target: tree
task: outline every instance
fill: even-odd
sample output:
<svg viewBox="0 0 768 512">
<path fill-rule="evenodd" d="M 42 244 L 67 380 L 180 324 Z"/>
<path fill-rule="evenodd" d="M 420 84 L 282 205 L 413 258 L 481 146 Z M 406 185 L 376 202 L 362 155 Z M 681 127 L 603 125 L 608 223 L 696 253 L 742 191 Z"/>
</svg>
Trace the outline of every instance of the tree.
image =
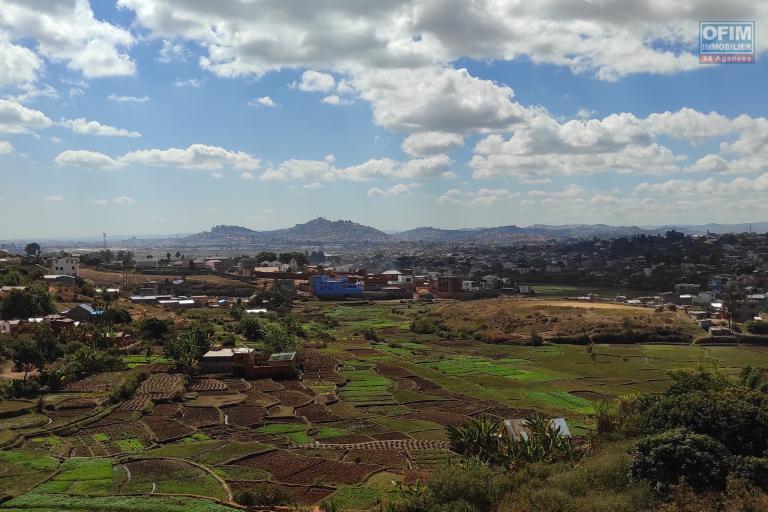
<svg viewBox="0 0 768 512">
<path fill-rule="evenodd" d="M 260 341 L 264 339 L 267 332 L 261 322 L 256 318 L 252 316 L 245 316 L 240 321 L 238 325 L 238 331 L 249 341 Z"/>
<path fill-rule="evenodd" d="M 737 285 L 733 285 L 728 287 L 723 296 L 722 302 L 725 307 L 728 318 L 729 326 L 731 329 L 733 326 L 733 320 L 734 314 L 738 309 L 746 300 L 746 295 L 739 289 Z"/>
<path fill-rule="evenodd" d="M 41 251 L 41 248 L 39 244 L 35 242 L 31 242 L 25 246 L 25 253 L 29 256 L 39 256 Z"/>
<path fill-rule="evenodd" d="M 256 255 L 255 259 L 256 259 L 258 263 L 260 263 L 264 261 L 273 261 L 277 260 L 277 255 L 273 252 L 261 252 Z"/>
<path fill-rule="evenodd" d="M 174 360 L 179 371 L 189 376 L 193 375 L 200 357 L 209 350 L 210 344 L 202 343 L 198 334 L 191 330 L 174 338 L 165 344 L 165 354 Z"/>
<path fill-rule="evenodd" d="M 128 324 L 132 322 L 132 318 L 129 311 L 123 308 L 110 308 L 105 310 L 101 317 L 101 321 L 108 324 Z"/>
<path fill-rule="evenodd" d="M 698 491 L 724 489 L 728 472 L 728 461 L 730 454 L 722 444 L 707 435 L 698 434 L 682 429 L 673 429 L 641 439 L 636 448 L 629 472 L 635 479 L 648 481 L 659 492 L 666 493 L 671 485 L 677 484 L 684 477 L 686 484 Z"/>
<path fill-rule="evenodd" d="M 664 394 L 643 397 L 639 402 L 638 409 L 641 413 L 640 424 L 643 431 L 648 434 L 657 434 L 671 429 L 682 428 L 694 433 L 707 435 L 721 443 L 735 455 L 762 455 L 768 448 L 768 398 L 761 392 L 733 382 L 721 374 L 700 370 L 692 372 L 672 372 L 673 383 Z"/>
<path fill-rule="evenodd" d="M 139 333 L 145 337 L 154 340 L 159 340 L 169 333 L 169 328 L 168 323 L 160 319 L 154 317 L 150 317 L 140 321 L 138 328 Z"/>
<path fill-rule="evenodd" d="M 45 287 L 35 285 L 26 290 L 11 290 L 0 302 L 0 318 L 7 319 L 28 318 L 46 315 L 54 312 L 54 308 L 52 300 Z"/>
<path fill-rule="evenodd" d="M 40 368 L 43 364 L 43 357 L 37 345 L 33 340 L 27 338 L 23 338 L 15 341 L 11 346 L 11 357 L 13 362 L 16 367 L 23 369 L 24 373 L 23 380 L 26 380 L 28 372 L 36 368 Z"/>
<path fill-rule="evenodd" d="M 274 353 L 287 352 L 297 350 L 299 345 L 296 338 L 281 324 L 277 323 L 271 323 L 266 326 L 266 332 L 263 342 L 265 349 Z"/>
</svg>

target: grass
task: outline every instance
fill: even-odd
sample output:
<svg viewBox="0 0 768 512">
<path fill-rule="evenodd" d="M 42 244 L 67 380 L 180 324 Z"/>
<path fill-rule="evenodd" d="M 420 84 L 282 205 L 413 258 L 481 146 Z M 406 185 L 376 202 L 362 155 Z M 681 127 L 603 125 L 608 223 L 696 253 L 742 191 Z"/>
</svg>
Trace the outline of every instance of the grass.
<svg viewBox="0 0 768 512">
<path fill-rule="evenodd" d="M 60 468 L 60 472 L 51 479 L 35 489 L 35 493 L 59 493 L 89 495 L 105 495 L 110 492 L 113 479 L 112 460 L 105 458 L 73 458 L 65 461 Z"/>
<path fill-rule="evenodd" d="M 563 391 L 542 391 L 526 390 L 524 393 L 525 397 L 538 404 L 550 407 L 556 409 L 566 409 L 573 412 L 583 414 L 590 414 L 594 412 L 594 407 L 592 402 L 588 400 L 568 393 Z"/>
<path fill-rule="evenodd" d="M 411 432 L 431 430 L 439 430 L 443 428 L 440 425 L 426 420 L 419 420 L 403 419 L 392 417 L 381 417 L 370 420 L 375 423 L 391 430 L 391 431 L 404 432 Z"/>
<path fill-rule="evenodd" d="M 265 433 L 278 434 L 283 434 L 301 432 L 305 431 L 308 427 L 304 424 L 290 423 L 276 423 L 272 424 L 265 425 L 256 429 L 256 431 Z"/>
<path fill-rule="evenodd" d="M 162 355 L 151 355 L 148 359 L 146 355 L 123 355 L 122 358 L 128 368 L 132 368 L 148 364 L 174 364 L 173 360 Z"/>
<path fill-rule="evenodd" d="M 92 497 L 69 496 L 58 494 L 45 494 L 31 493 L 6 502 L 0 509 L 8 512 L 21 511 L 48 512 L 70 511 L 117 512 L 231 512 L 237 510 L 209 500 L 181 497 L 155 496 L 114 496 Z"/>
<path fill-rule="evenodd" d="M 344 486 L 339 489 L 324 501 L 324 503 L 332 502 L 337 506 L 339 510 L 362 510 L 367 509 L 379 501 L 382 492 L 377 489 L 370 487 Z"/>
<path fill-rule="evenodd" d="M 115 441 L 115 443 L 121 451 L 128 453 L 138 453 L 142 452 L 145 448 L 141 440 L 133 438 L 128 439 L 123 439 Z"/>
<path fill-rule="evenodd" d="M 59 462 L 55 459 L 36 452 L 24 450 L 17 450 L 15 451 L 0 451 L 0 461 L 27 467 L 36 470 L 54 470 L 59 467 Z"/>
</svg>

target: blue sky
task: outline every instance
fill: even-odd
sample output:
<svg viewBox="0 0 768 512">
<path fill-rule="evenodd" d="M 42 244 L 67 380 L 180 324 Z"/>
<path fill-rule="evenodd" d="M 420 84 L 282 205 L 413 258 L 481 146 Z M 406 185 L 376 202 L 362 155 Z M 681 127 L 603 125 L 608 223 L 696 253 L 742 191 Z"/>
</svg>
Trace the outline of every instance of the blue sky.
<svg viewBox="0 0 768 512">
<path fill-rule="evenodd" d="M 768 8 L 747 0 L 719 8 L 682 0 L 660 9 L 656 2 L 607 0 L 598 13 L 589 2 L 548 0 L 525 7 L 516 2 L 421 0 L 298 2 L 228 0 L 214 3 L 173 0 L 0 0 L 0 239 L 113 234 L 167 234 L 200 231 L 220 222 L 260 229 L 281 228 L 319 216 L 350 219 L 391 231 L 425 225 L 445 227 L 547 223 L 655 224 L 758 221 L 768 219 L 768 100 L 768 67 L 759 45 L 755 65 L 699 65 L 697 54 L 699 19 L 755 19 L 758 39 Z"/>
</svg>

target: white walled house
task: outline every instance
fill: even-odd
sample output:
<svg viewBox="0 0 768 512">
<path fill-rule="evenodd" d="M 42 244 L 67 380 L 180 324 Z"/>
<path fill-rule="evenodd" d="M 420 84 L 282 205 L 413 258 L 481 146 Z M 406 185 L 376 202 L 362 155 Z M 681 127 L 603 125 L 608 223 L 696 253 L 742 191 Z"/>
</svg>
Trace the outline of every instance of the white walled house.
<svg viewBox="0 0 768 512">
<path fill-rule="evenodd" d="M 50 273 L 56 275 L 67 275 L 77 277 L 79 277 L 79 264 L 80 266 L 79 258 L 73 257 L 59 257 L 52 260 L 50 268 Z"/>
</svg>

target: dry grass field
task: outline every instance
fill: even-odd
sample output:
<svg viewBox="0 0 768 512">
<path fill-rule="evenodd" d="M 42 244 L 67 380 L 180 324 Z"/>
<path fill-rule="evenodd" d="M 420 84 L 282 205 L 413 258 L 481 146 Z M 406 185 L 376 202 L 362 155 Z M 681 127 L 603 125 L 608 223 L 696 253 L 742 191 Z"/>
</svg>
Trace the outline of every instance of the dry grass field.
<svg viewBox="0 0 768 512">
<path fill-rule="evenodd" d="M 669 311 L 657 312 L 653 309 L 612 303 L 590 302 L 575 300 L 499 298 L 439 305 L 428 312 L 425 317 L 445 326 L 452 331 L 481 331 L 490 342 L 521 342 L 529 339 L 534 331 L 547 340 L 624 333 L 629 339 L 634 332 L 640 342 L 642 336 L 656 333 L 661 336 L 695 336 L 703 333 L 690 318 L 681 311 L 673 312 Z"/>
</svg>

